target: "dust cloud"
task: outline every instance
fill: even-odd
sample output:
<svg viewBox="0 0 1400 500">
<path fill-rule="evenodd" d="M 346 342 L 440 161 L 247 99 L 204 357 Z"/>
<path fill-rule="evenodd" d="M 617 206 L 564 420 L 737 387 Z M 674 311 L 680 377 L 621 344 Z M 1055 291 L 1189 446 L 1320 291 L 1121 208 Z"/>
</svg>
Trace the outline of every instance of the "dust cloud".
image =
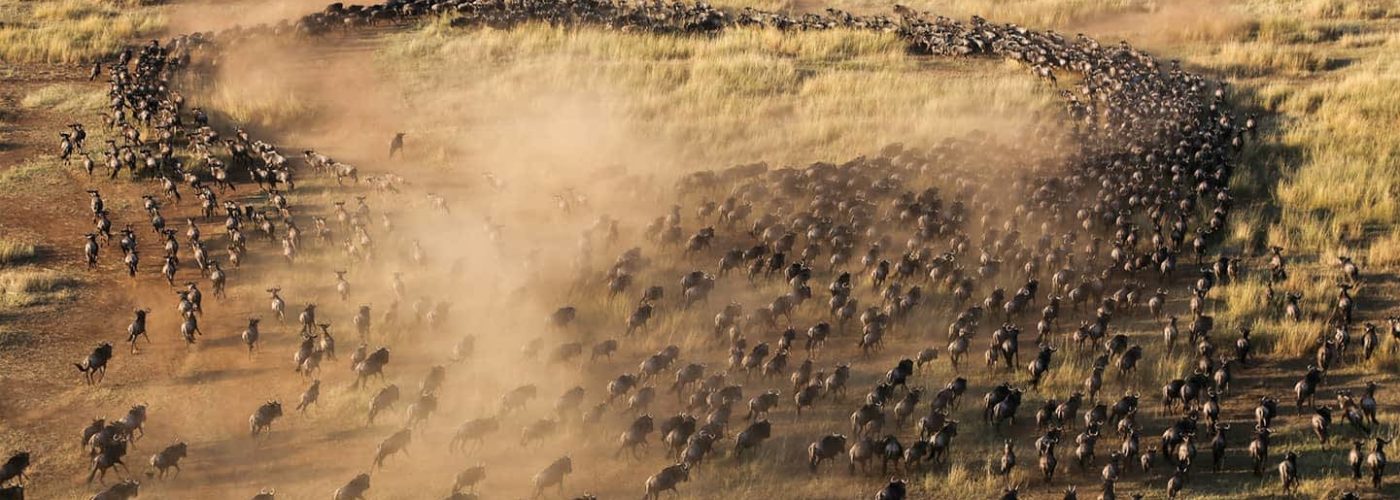
<svg viewBox="0 0 1400 500">
<path fill-rule="evenodd" d="M 575 465 L 565 493 L 636 494 L 644 477 L 664 464 L 659 442 L 641 465 L 613 457 L 617 435 L 634 416 L 613 405 L 597 429 L 566 422 L 541 443 L 522 442 L 525 427 L 556 416 L 552 408 L 558 395 L 576 385 L 588 391 L 581 412 L 605 399 L 607 381 L 668 344 L 680 344 L 685 353 L 713 347 L 690 338 L 685 323 L 666 312 L 650 334 L 626 340 L 617 355 L 590 363 L 588 349 L 600 340 L 622 336 L 619 318 L 626 318 L 643 283 L 614 300 L 604 296 L 606 266 L 642 237 L 641 226 L 670 210 L 673 183 L 687 171 L 765 160 L 726 151 L 724 144 L 698 144 L 658 124 L 658 117 L 631 114 L 628 104 L 647 97 L 620 83 L 603 83 L 585 66 L 573 66 L 520 88 L 501 89 L 502 82 L 455 66 L 428 68 L 438 76 L 426 83 L 395 73 L 403 61 L 386 61 L 372 41 L 337 39 L 322 42 L 258 41 L 224 52 L 190 100 L 272 142 L 295 163 L 301 150 L 312 149 L 359 168 L 360 179 L 391 174 L 404 178 L 395 191 L 365 193 L 372 243 L 346 245 L 357 238 L 337 222 L 336 202 L 353 214 L 359 202 L 328 178 L 306 172 L 288 196 L 304 231 L 313 217 L 326 217 L 333 236 L 312 244 L 314 254 L 289 266 L 275 257 L 275 243 L 262 244 L 248 270 L 234 270 L 229 300 L 212 305 L 204 323 L 211 339 L 165 368 L 173 380 L 134 397 L 156 400 L 159 437 L 197 442 L 187 480 L 143 486 L 143 498 L 240 498 L 273 486 L 281 498 L 322 498 L 360 472 L 369 472 L 375 447 L 404 424 L 404 416 L 430 366 L 447 366 L 447 380 L 432 416 L 414 431 L 409 451 L 373 473 L 373 499 L 446 497 L 454 474 L 472 464 L 488 465 L 483 489 L 493 497 L 528 497 L 530 477 L 560 456 L 571 455 Z M 309 379 L 290 370 L 297 343 L 295 321 L 277 322 L 268 317 L 266 287 L 282 287 L 291 317 L 306 303 L 319 303 L 318 317 L 334 325 L 340 358 L 323 365 L 321 404 L 302 415 L 292 409 Z M 960 109 L 962 116 L 928 116 L 925 107 L 877 119 L 892 124 L 886 140 L 928 141 L 928 137 L 898 134 L 946 117 L 959 130 L 980 122 L 1004 138 L 1038 133 L 1027 111 Z M 497 415 L 501 393 L 533 383 L 539 395 L 524 411 L 502 418 L 501 430 L 468 454 L 449 452 L 447 444 L 463 421 Z M 361 304 L 373 309 L 369 349 L 390 344 L 393 352 L 385 380 L 357 390 L 346 360 L 358 344 L 350 319 Z M 268 20 L 310 8 L 310 2 L 278 2 L 269 10 L 240 6 L 235 10 L 258 13 L 215 20 L 197 9 L 176 18 L 193 30 Z M 247 417 L 262 401 L 279 399 L 287 412 L 266 440 L 246 436 Z M 382 383 L 398 384 L 404 399 L 373 426 L 363 425 L 369 400 Z M 249 358 L 235 338 L 247 317 L 262 317 L 268 344 Z M 667 260 L 647 249 L 669 293 L 684 270 L 714 264 Z M 757 482 L 767 467 L 790 468 L 789 456 L 768 456 L 758 465 L 740 467 L 732 480 Z M 722 286 L 698 319 L 730 299 L 757 300 L 762 293 L 739 286 Z M 668 371 L 662 373 L 652 415 L 674 414 Z M 550 327 L 545 318 L 565 304 L 579 307 L 579 318 L 567 328 Z M 527 74 L 538 61 L 491 61 L 490 73 Z M 822 124 L 832 138 L 869 133 L 869 123 Z M 791 113 L 745 125 L 784 132 L 794 125 Z M 829 159 L 837 162 L 879 150 L 885 143 L 873 141 Z M 397 132 L 407 133 L 403 156 L 388 158 L 389 139 Z M 346 271 L 350 299 L 336 296 L 334 271 Z M 359 262 L 342 252 L 351 245 L 369 248 L 374 257 Z M 466 336 L 475 339 L 473 353 L 456 362 L 454 351 Z M 152 331 L 173 331 L 178 325 L 169 316 L 152 318 Z M 153 290 L 135 302 L 166 304 L 168 292 Z M 423 318 L 441 303 L 446 316 L 436 328 Z M 843 421 L 834 414 L 819 414 L 806 434 L 818 433 L 820 422 Z M 792 448 L 797 432 L 785 432 L 772 449 Z M 560 355 L 573 342 L 584 350 L 576 359 Z M 406 292 L 399 296 L 389 284 L 399 272 Z M 617 239 L 607 238 L 609 220 L 619 220 Z M 384 324 L 388 310 L 397 310 L 397 324 Z M 987 68 L 946 70 L 974 75 Z M 692 488 L 687 495 L 712 495 Z"/>
</svg>

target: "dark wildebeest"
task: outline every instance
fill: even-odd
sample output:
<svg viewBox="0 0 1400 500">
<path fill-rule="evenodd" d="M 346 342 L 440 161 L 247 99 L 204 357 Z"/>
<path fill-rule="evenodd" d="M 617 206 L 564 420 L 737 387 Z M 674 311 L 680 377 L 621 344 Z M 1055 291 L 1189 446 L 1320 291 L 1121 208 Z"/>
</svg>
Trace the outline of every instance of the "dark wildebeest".
<svg viewBox="0 0 1400 500">
<path fill-rule="evenodd" d="M 112 344 L 104 342 L 94 349 L 84 361 L 83 363 L 74 363 L 75 367 L 84 374 L 85 379 L 88 384 L 93 384 L 102 381 L 105 377 L 105 372 L 107 365 L 113 354 Z"/>
<path fill-rule="evenodd" d="M 259 407 L 250 418 L 250 432 L 251 436 L 256 437 L 264 431 L 269 431 L 273 422 L 283 414 L 280 402 L 276 401 L 268 401 Z"/>
<path fill-rule="evenodd" d="M 340 488 L 336 489 L 333 496 L 333 500 L 363 500 L 365 494 L 370 488 L 370 476 L 365 473 L 361 473 Z"/>
<path fill-rule="evenodd" d="M 135 316 L 128 328 L 128 341 L 132 352 L 136 353 L 136 342 L 138 338 L 143 337 L 150 343 L 146 325 L 147 316 L 149 309 L 136 309 Z"/>
<path fill-rule="evenodd" d="M 637 451 L 637 446 L 647 446 L 647 436 L 654 430 L 654 425 L 653 418 L 649 415 L 642 415 L 633 421 L 629 427 L 619 438 L 620 445 L 614 455 L 616 457 L 626 450 L 630 450 L 633 456 L 638 458 Z"/>
<path fill-rule="evenodd" d="M 809 461 L 809 469 L 811 473 L 816 473 L 821 462 L 833 459 L 840 454 L 846 451 L 846 443 L 847 439 L 844 435 L 836 434 L 830 434 L 811 444 L 808 449 Z"/>
<path fill-rule="evenodd" d="M 880 490 L 875 497 L 878 500 L 905 500 L 907 497 L 907 485 L 906 481 L 899 479 L 891 479 L 889 483 Z"/>
<path fill-rule="evenodd" d="M 656 474 L 649 477 L 645 483 L 645 500 L 657 500 L 664 491 L 677 491 L 677 486 L 682 482 L 689 481 L 690 464 L 674 464 L 666 467 Z"/>
<path fill-rule="evenodd" d="M 736 438 L 733 458 L 737 461 L 744 450 L 756 448 L 765 440 L 771 437 L 772 426 L 767 419 L 759 419 L 740 432 Z"/>
<path fill-rule="evenodd" d="M 92 458 L 92 465 L 87 482 L 91 482 L 96 477 L 100 482 L 105 482 L 105 473 L 110 469 L 120 468 L 127 469 L 123 459 L 128 449 L 129 441 L 120 438 L 101 444 L 99 450 Z"/>
<path fill-rule="evenodd" d="M 456 493 L 464 489 L 471 491 L 475 490 L 477 484 L 486 478 L 486 466 L 479 464 L 478 465 L 470 467 L 458 473 L 455 478 L 452 492 Z"/>
<path fill-rule="evenodd" d="M 383 379 L 383 368 L 389 361 L 389 349 L 386 347 L 381 347 L 369 355 L 354 367 L 357 378 L 355 384 L 356 388 L 363 387 L 370 377 L 377 376 Z"/>
<path fill-rule="evenodd" d="M 1300 480 L 1300 475 L 1297 466 L 1297 453 L 1289 451 L 1286 455 L 1284 460 L 1278 464 L 1278 469 L 1283 490 L 1285 495 L 1296 491 Z"/>
<path fill-rule="evenodd" d="M 151 466 L 157 469 L 159 473 L 158 477 L 163 479 L 170 468 L 175 468 L 175 477 L 177 477 L 181 471 L 179 461 L 187 455 L 187 444 L 183 442 L 179 442 L 167 447 L 151 457 L 150 462 Z"/>
</svg>

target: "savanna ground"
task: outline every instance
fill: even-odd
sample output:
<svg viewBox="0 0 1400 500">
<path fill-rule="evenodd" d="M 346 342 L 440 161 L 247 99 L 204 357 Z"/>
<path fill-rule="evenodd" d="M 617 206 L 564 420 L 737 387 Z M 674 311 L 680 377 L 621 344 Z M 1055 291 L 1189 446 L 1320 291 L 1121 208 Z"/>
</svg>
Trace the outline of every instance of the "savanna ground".
<svg viewBox="0 0 1400 500">
<path fill-rule="evenodd" d="M 597 366 L 524 367 L 520 347 L 543 333 L 539 317 L 568 300 L 584 311 L 612 310 L 610 317 L 580 317 L 584 339 L 605 338 L 631 306 L 557 286 L 543 292 L 536 286 L 567 266 L 577 233 L 604 212 L 635 228 L 671 204 L 664 186 L 683 172 L 762 160 L 774 166 L 851 158 L 895 141 L 923 145 L 976 128 L 1009 139 L 1054 123 L 1053 92 L 1011 64 L 908 57 L 894 37 L 840 32 L 782 36 L 768 31 L 735 31 L 712 39 L 660 38 L 529 25 L 512 31 L 452 29 L 444 22 L 310 44 L 271 43 L 232 51 L 210 79 L 190 83 L 190 101 L 294 152 L 309 146 L 373 172 L 397 171 L 412 181 L 411 196 L 370 198 L 372 207 L 397 213 L 403 233 L 418 230 L 439 274 L 408 282 L 413 291 L 454 299 L 459 330 L 478 336 L 478 359 L 451 372 L 444 405 L 404 458 L 375 474 L 374 498 L 442 497 L 455 471 L 482 461 L 491 469 L 482 491 L 489 497 L 528 495 L 528 477 L 564 452 L 576 457 L 569 492 L 594 491 L 604 498 L 639 494 L 643 478 L 667 463 L 657 446 L 640 463 L 603 462 L 628 417 L 612 416 L 603 430 L 564 437 L 521 453 L 515 441 L 520 425 L 544 415 L 556 394 L 578 383 L 596 397 L 604 381 L 668 342 L 698 350 L 704 343 L 688 331 L 714 311 L 665 315 L 649 337 Z M 327 363 L 322 407 L 280 420 L 271 438 L 259 443 L 246 437 L 246 418 L 263 399 L 293 403 L 306 382 L 289 369 L 293 327 L 265 321 L 266 345 L 250 359 L 235 338 L 249 315 L 269 317 L 263 287 L 281 285 L 292 309 L 318 297 L 325 317 L 340 325 L 342 358 L 353 348 L 348 319 L 354 304 L 388 305 L 388 275 L 407 262 L 392 253 L 373 268 L 351 268 L 354 302 L 332 300 L 331 257 L 287 269 L 269 255 L 232 274 L 229 301 L 207 297 L 203 344 L 189 350 L 175 337 L 174 293 L 149 277 L 129 282 L 108 252 L 95 272 L 81 266 L 81 234 L 90 230 L 84 189 L 101 188 L 120 225 L 132 223 L 154 262 L 156 240 L 139 211 L 139 196 L 158 189 L 141 181 L 93 179 L 55 159 L 56 132 L 73 120 L 88 123 L 94 145 L 107 137 L 93 117 L 105 107 L 105 86 L 85 81 L 88 62 L 156 35 L 286 18 L 320 8 L 320 2 L 111 3 L 83 0 L 0 2 L 0 318 L 0 449 L 35 451 L 31 496 L 70 499 L 90 492 L 77 433 L 94 416 L 118 417 L 133 403 L 151 404 L 151 431 L 127 460 L 138 475 L 148 454 L 176 439 L 192 443 L 180 479 L 143 484 L 143 498 L 244 498 L 268 486 L 291 498 L 320 498 L 368 466 L 374 446 L 396 427 L 397 413 L 371 429 L 358 425 L 369 394 L 351 389 L 344 362 Z M 1400 312 L 1400 156 L 1394 131 L 1400 123 L 1400 10 L 1393 1 L 911 1 L 910 7 L 963 18 L 972 14 L 1114 41 L 1120 38 L 1232 83 L 1234 104 L 1263 118 L 1231 185 L 1240 203 L 1223 246 L 1257 272 L 1224 288 L 1213 309 L 1223 331 L 1251 324 L 1268 362 L 1245 371 L 1227 410 L 1235 446 L 1225 473 L 1196 472 L 1186 492 L 1194 497 L 1240 498 L 1279 495 L 1277 478 L 1250 476 L 1245 455 L 1249 411 L 1260 395 L 1284 397 L 1307 360 L 1335 292 L 1337 255 L 1352 255 L 1364 270 L 1357 296 L 1361 320 L 1379 323 Z M 872 493 L 886 478 L 849 479 L 841 469 L 810 480 L 803 464 L 805 445 L 821 434 L 846 430 L 847 405 L 828 404 L 796 423 L 787 404 L 774 416 L 775 435 L 756 458 L 736 467 L 721 459 L 680 488 L 685 497 L 851 498 Z M 1007 481 L 989 473 L 1002 439 L 974 422 L 956 440 L 952 469 L 913 478 L 918 494 L 939 498 L 988 498 Z M 1323 449 L 1286 410 L 1273 449 L 1300 451 L 1305 480 L 1300 497 L 1324 497 L 1355 488 L 1378 498 L 1400 495 L 1395 482 L 1379 493 L 1341 478 L 1346 445 Z M 507 424 L 494 443 L 471 455 L 447 455 L 442 444 L 461 421 L 493 412 L 497 395 L 525 381 L 543 388 L 527 419 Z M 103 385 L 84 386 L 71 368 L 99 340 L 118 342 L 135 307 L 152 307 L 152 344 L 129 356 L 122 346 Z M 1322 394 L 1380 381 L 1384 433 L 1397 425 L 1393 393 L 1400 356 L 1384 348 L 1378 360 L 1330 372 Z M 1311 321 L 1285 325 L 1280 304 L 1263 301 L 1265 249 L 1276 244 L 1289 255 L 1293 274 L 1279 289 L 1302 292 Z M 413 388 L 455 336 L 396 340 L 390 379 Z M 1149 358 L 1151 368 L 1124 384 L 1109 378 L 1107 392 L 1139 388 L 1154 411 L 1157 384 L 1186 370 L 1187 358 Z M 943 340 L 917 333 L 891 339 L 898 347 L 856 366 L 855 394 L 900 357 Z M 1068 361 L 1021 410 L 1028 417 L 1046 395 L 1062 396 L 1078 387 L 1084 371 Z M 322 208 L 351 197 L 326 180 L 308 178 L 292 202 Z M 1165 468 L 1147 479 L 1130 472 L 1118 491 L 1162 495 Z M 1097 471 L 1081 475 L 1062 446 L 1061 471 L 1085 493 L 1096 490 Z M 382 152 L 394 131 L 408 132 L 408 158 L 385 163 Z M 1011 481 L 1035 483 L 1032 497 L 1051 496 L 1030 477 L 1034 456 L 1028 445 L 1018 449 L 1023 466 Z M 420 194 L 431 191 L 453 200 L 454 219 L 433 214 Z M 588 206 L 567 215 L 553 208 L 555 196 L 586 195 Z M 888 9 L 878 2 L 839 0 L 831 6 L 865 13 Z M 936 388 L 954 375 L 941 361 L 919 381 Z M 1158 348 L 1155 323 L 1138 321 L 1132 335 Z M 844 346 L 823 354 L 819 368 L 858 356 Z M 175 228 L 196 211 L 188 202 L 165 213 Z M 755 7 L 803 10 L 826 4 L 767 2 Z M 973 399 L 1000 377 L 973 376 Z M 949 318 L 929 314 L 927 331 L 941 331 Z M 500 247 L 484 238 L 492 225 L 502 225 Z M 1168 420 L 1154 413 L 1141 421 L 1152 431 Z M 748 395 L 767 385 L 790 389 L 781 382 L 745 384 Z M 672 277 L 694 263 L 667 262 Z M 717 296 L 752 299 L 736 287 Z M 1118 442 L 1107 438 L 1098 447 L 1102 457 Z M 957 417 L 978 421 L 967 403 Z M 604 262 L 622 249 L 596 252 Z"/>
</svg>

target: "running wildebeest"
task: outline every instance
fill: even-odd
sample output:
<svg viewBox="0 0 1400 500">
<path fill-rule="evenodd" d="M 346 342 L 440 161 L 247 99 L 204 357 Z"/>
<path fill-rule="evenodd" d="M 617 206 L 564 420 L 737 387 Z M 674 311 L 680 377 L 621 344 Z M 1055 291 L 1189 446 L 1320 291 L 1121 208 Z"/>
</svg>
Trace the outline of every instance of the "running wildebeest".
<svg viewBox="0 0 1400 500">
<path fill-rule="evenodd" d="M 113 355 L 112 344 L 104 342 L 94 349 L 82 363 L 74 363 L 74 366 L 83 374 L 86 381 L 89 385 L 100 382 L 105 378 L 105 373 L 108 363 Z"/>
<path fill-rule="evenodd" d="M 394 406 L 400 398 L 400 392 L 397 385 L 389 384 L 380 390 L 371 400 L 368 413 L 367 425 L 373 425 L 376 416 L 381 412 Z"/>
<path fill-rule="evenodd" d="M 167 447 L 151 457 L 150 462 L 151 466 L 157 469 L 159 478 L 164 479 L 168 469 L 175 468 L 175 477 L 177 477 L 181 471 L 179 464 L 180 460 L 187 456 L 188 445 L 183 442 L 178 442 Z"/>
<path fill-rule="evenodd" d="M 1281 483 L 1284 494 L 1295 492 L 1301 479 L 1297 466 L 1297 456 L 1295 452 L 1290 451 L 1286 455 L 1284 460 L 1278 464 L 1278 469 Z"/>
<path fill-rule="evenodd" d="M 281 404 L 277 401 L 268 401 L 259 407 L 249 419 L 250 425 L 250 435 L 256 437 L 265 431 L 269 432 L 273 423 L 276 419 L 281 417 L 283 413 Z"/>
<path fill-rule="evenodd" d="M 464 451 L 468 442 L 479 446 L 484 443 L 486 438 L 500 429 L 499 421 L 494 417 L 488 417 L 466 421 L 460 426 L 454 435 L 449 445 L 450 449 L 454 451 Z"/>
<path fill-rule="evenodd" d="M 336 489 L 333 496 L 333 500 L 364 500 L 364 494 L 370 489 L 370 476 L 365 473 L 361 473 L 340 488 Z"/>
<path fill-rule="evenodd" d="M 147 330 L 147 316 L 151 310 L 148 309 L 137 309 L 134 313 L 134 318 L 132 322 L 128 327 L 128 341 L 132 353 L 136 353 L 136 341 L 141 337 L 145 337 L 149 344 L 150 340 Z"/>
<path fill-rule="evenodd" d="M 407 455 L 407 446 L 411 443 L 412 433 L 410 429 L 406 428 L 396 432 L 381 442 L 376 450 L 372 466 L 375 469 L 382 468 L 385 460 L 397 453 L 401 452 Z"/>
<path fill-rule="evenodd" d="M 648 478 L 645 483 L 645 492 L 644 499 L 651 500 L 658 500 L 662 493 L 669 490 L 675 492 L 679 484 L 690 480 L 690 464 L 681 463 L 668 466 Z"/>
<path fill-rule="evenodd" d="M 538 498 L 543 495 L 544 490 L 549 487 L 557 485 L 561 496 L 564 488 L 564 481 L 567 475 L 573 472 L 571 459 L 567 455 L 555 461 L 537 474 L 533 476 L 532 481 L 534 492 L 531 498 Z"/>
<path fill-rule="evenodd" d="M 320 393 L 320 379 L 314 379 L 308 388 L 304 391 L 299 400 L 296 410 L 303 413 L 313 404 L 317 404 Z"/>
<path fill-rule="evenodd" d="M 367 381 L 370 377 L 377 376 L 383 379 L 383 368 L 389 361 L 389 349 L 386 347 L 382 347 L 369 354 L 366 358 L 355 365 L 354 369 L 356 377 L 355 388 L 365 387 Z"/>
<path fill-rule="evenodd" d="M 393 138 L 390 145 L 388 157 L 391 159 L 402 152 L 404 145 L 404 139 L 405 133 L 401 132 L 397 132 Z"/>
<path fill-rule="evenodd" d="M 246 329 L 241 334 L 241 339 L 247 347 L 249 356 L 251 356 L 260 338 L 260 333 L 258 327 L 260 320 L 259 318 L 249 318 Z"/>
<path fill-rule="evenodd" d="M 458 473 L 455 477 L 452 489 L 452 493 L 457 493 L 464 489 L 471 491 L 475 490 L 477 484 L 484 480 L 486 476 L 486 466 L 479 464 L 468 468 Z"/>
</svg>

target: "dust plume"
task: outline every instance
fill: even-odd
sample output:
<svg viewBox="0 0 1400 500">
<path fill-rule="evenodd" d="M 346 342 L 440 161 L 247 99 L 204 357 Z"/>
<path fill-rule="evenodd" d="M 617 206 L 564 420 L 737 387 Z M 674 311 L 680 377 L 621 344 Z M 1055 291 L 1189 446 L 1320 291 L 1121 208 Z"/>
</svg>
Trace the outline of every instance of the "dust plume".
<svg viewBox="0 0 1400 500">
<path fill-rule="evenodd" d="M 588 391 L 586 409 L 601 401 L 612 374 L 636 371 L 635 361 L 672 343 L 689 352 L 712 348 L 688 326 L 707 312 L 666 314 L 646 336 L 630 338 L 613 357 L 589 363 L 588 349 L 601 340 L 623 336 L 618 320 L 632 311 L 636 290 L 613 299 L 603 296 L 602 271 L 633 242 L 643 241 L 641 227 L 679 201 L 671 189 L 686 172 L 764 161 L 772 168 L 849 160 L 897 141 L 921 148 L 975 130 L 1004 141 L 1046 136 L 1051 92 L 1008 65 L 978 62 L 949 64 L 905 59 L 902 46 L 880 35 L 822 34 L 851 48 L 844 58 L 825 54 L 827 39 L 783 48 L 788 55 L 764 54 L 764 34 L 739 32 L 714 40 L 644 37 L 533 26 L 509 31 L 448 32 L 440 24 L 423 33 L 387 34 L 378 39 L 274 40 L 249 42 L 221 54 L 208 79 L 194 85 L 191 102 L 275 142 L 289 156 L 308 148 L 359 168 L 360 179 L 393 174 L 406 180 L 396 190 L 366 194 L 367 222 L 383 230 L 369 246 L 374 256 L 347 267 L 336 264 L 354 236 L 336 223 L 335 203 L 356 214 L 359 204 L 327 178 L 306 173 L 289 196 L 294 207 L 320 207 L 299 217 L 325 217 L 333 229 L 318 255 L 288 265 L 268 257 L 255 274 L 236 275 L 230 293 L 237 308 L 210 319 L 212 325 L 237 325 L 247 316 L 267 317 L 264 288 L 280 286 L 292 312 L 319 299 L 318 316 L 334 326 L 342 359 L 358 345 L 350 319 L 361 305 L 370 306 L 377 325 L 388 310 L 397 310 L 398 324 L 373 328 L 368 347 L 394 345 L 386 381 L 401 387 L 405 400 L 373 427 L 360 425 L 373 389 L 355 389 L 344 360 L 325 363 L 323 406 L 285 417 L 265 442 L 234 434 L 258 402 L 279 398 L 289 410 L 309 380 L 288 371 L 272 379 L 239 369 L 210 371 L 217 351 L 196 351 L 169 367 L 177 383 L 198 383 L 197 401 L 233 401 L 233 409 L 198 408 L 162 416 L 161 425 L 183 438 L 211 444 L 192 457 L 198 480 L 152 486 L 155 497 L 237 497 L 270 485 L 293 498 L 320 497 L 369 467 L 372 451 L 398 427 L 430 365 L 447 366 L 447 387 L 428 422 L 414 431 L 410 457 L 399 456 L 374 473 L 374 498 L 443 497 L 454 473 L 474 463 L 490 464 L 485 488 L 496 496 L 528 496 L 529 477 L 562 454 L 572 456 L 580 473 L 568 489 L 629 496 L 638 490 L 637 470 L 613 456 L 616 435 L 634 415 L 614 406 L 607 410 L 601 432 L 561 429 L 542 446 L 524 441 L 527 426 L 556 416 L 551 408 L 558 394 L 576 385 Z M 462 455 L 446 447 L 461 421 L 497 415 L 502 393 L 532 383 L 540 392 L 523 413 L 512 414 L 482 448 Z M 270 343 L 254 357 L 289 357 L 296 347 L 294 322 L 269 322 Z M 769 291 L 725 283 L 709 304 L 761 300 Z M 732 479 L 742 482 L 790 465 L 786 459 L 745 464 Z M 697 264 L 655 257 L 664 287 Z M 545 318 L 565 305 L 578 306 L 579 316 L 569 328 L 550 327 Z M 657 415 L 671 414 L 666 371 L 658 385 Z M 337 300 L 334 271 L 346 271 L 352 298 Z M 1026 166 L 1006 161 L 978 174 L 983 180 Z M 389 141 L 397 131 L 406 133 L 403 155 L 388 158 Z M 454 351 L 468 335 L 475 339 L 474 353 L 457 362 Z M 424 317 L 436 308 L 445 317 L 435 329 Z M 403 273 L 404 295 L 391 290 L 395 273 Z M 152 330 L 174 329 L 169 320 L 154 319 Z M 618 221 L 619 237 L 606 238 L 610 221 Z M 572 343 L 584 351 L 578 358 L 566 355 Z M 841 420 L 825 414 L 815 422 Z M 822 496 L 819 482 L 809 495 Z"/>
</svg>

